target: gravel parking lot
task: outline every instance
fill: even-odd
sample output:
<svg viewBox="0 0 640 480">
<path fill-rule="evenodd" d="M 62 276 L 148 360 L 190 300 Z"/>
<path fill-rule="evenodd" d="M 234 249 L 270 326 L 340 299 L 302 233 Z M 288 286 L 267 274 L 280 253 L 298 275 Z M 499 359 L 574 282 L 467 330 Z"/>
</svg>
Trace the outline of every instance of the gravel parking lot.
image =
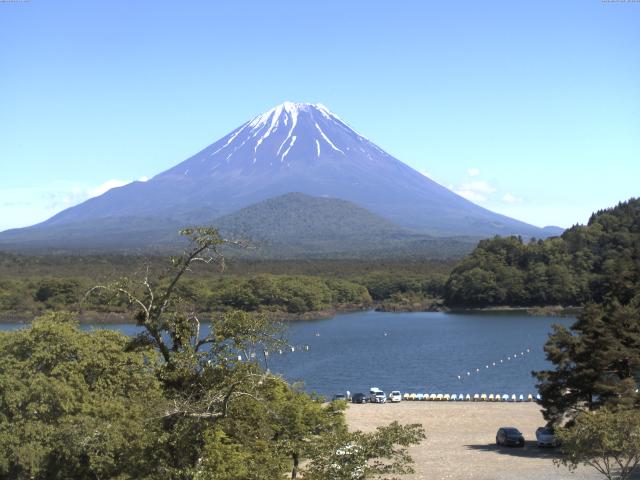
<svg viewBox="0 0 640 480">
<path fill-rule="evenodd" d="M 556 467 L 552 461 L 558 453 L 553 449 L 536 447 L 534 430 L 545 423 L 538 405 L 531 403 L 405 402 L 394 404 L 379 404 L 349 405 L 346 415 L 351 430 L 371 431 L 380 426 L 396 420 L 403 424 L 420 422 L 425 428 L 427 439 L 410 451 L 415 461 L 416 474 L 402 478 L 413 479 L 469 479 L 484 480 L 507 479 L 530 480 L 565 479 L 603 479 L 601 475 L 589 468 L 582 467 L 572 474 L 564 467 Z M 497 447 L 495 443 L 495 434 L 500 426 L 514 426 L 524 434 L 526 444 L 524 448 Z"/>
</svg>

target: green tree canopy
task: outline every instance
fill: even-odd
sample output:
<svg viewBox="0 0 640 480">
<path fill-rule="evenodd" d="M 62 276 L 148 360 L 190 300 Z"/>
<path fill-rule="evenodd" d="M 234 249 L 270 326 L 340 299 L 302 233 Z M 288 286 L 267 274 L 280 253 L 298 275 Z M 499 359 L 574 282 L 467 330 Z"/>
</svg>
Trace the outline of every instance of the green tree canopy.
<svg viewBox="0 0 640 480">
<path fill-rule="evenodd" d="M 325 437 L 313 447 L 313 453 L 310 461 L 304 473 L 305 480 L 360 480 L 389 478 L 390 475 L 399 475 L 414 473 L 412 466 L 413 461 L 408 452 L 408 447 L 420 443 L 425 437 L 423 428 L 417 424 L 403 426 L 394 422 L 386 426 L 379 427 L 372 433 L 342 431 L 334 435 Z"/>
<path fill-rule="evenodd" d="M 622 305 L 615 301 L 609 305 L 588 305 L 570 329 L 556 325 L 545 346 L 548 360 L 554 365 L 553 369 L 533 373 L 539 381 L 538 388 L 541 395 L 545 418 L 554 423 L 560 423 L 580 412 L 594 410 L 603 406 L 632 407 L 639 402 L 637 378 L 640 371 L 640 297 L 626 305 Z"/>
<path fill-rule="evenodd" d="M 460 262 L 453 270 L 445 286 L 445 301 L 452 306 L 482 307 L 502 305 L 523 306 L 562 305 L 581 305 L 589 301 L 600 302 L 617 300 L 627 304 L 636 294 L 640 280 L 640 199 L 631 199 L 610 209 L 596 212 L 585 226 L 577 225 L 567 230 L 559 237 L 525 243 L 520 237 L 495 238 L 481 241 L 473 252 Z"/>
<path fill-rule="evenodd" d="M 561 441 L 563 456 L 556 460 L 556 464 L 565 466 L 574 471 L 581 464 L 594 468 L 609 480 L 624 480 L 630 477 L 640 463 L 640 410 L 630 410 L 615 412 L 605 409 L 592 413 L 581 413 L 570 428 L 561 428 L 556 431 L 556 436 Z"/>
<path fill-rule="evenodd" d="M 154 419 L 165 405 L 161 388 L 154 371 L 158 358 L 154 349 L 124 350 L 130 339 L 118 332 L 106 330 L 81 331 L 69 314 L 55 313 L 36 319 L 30 327 L 8 333 L 0 333 L 0 478 L 15 479 L 45 479 L 145 478 L 154 468 L 154 448 L 160 431 Z"/>
</svg>

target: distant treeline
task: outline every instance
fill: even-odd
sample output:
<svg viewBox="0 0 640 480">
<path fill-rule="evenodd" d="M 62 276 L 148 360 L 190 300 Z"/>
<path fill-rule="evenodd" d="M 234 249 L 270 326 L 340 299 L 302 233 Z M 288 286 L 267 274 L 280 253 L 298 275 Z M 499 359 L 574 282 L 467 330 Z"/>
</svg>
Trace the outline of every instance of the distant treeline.
<svg viewBox="0 0 640 480">
<path fill-rule="evenodd" d="M 444 295 L 447 305 L 465 307 L 571 305 L 582 305 L 590 301 L 601 302 L 614 296 L 622 303 L 627 303 L 640 288 L 640 199 L 632 199 L 613 208 L 599 211 L 592 215 L 586 226 L 575 226 L 567 230 L 560 237 L 526 243 L 519 237 L 495 238 L 481 241 L 474 251 L 454 268 L 445 286 Z"/>
<path fill-rule="evenodd" d="M 632 199 L 613 208 L 596 212 L 585 226 L 573 226 L 560 237 L 526 242 L 518 237 L 498 237 L 481 241 L 472 253 L 458 263 L 448 260 L 408 259 L 307 259 L 287 260 L 231 258 L 224 272 L 216 272 L 208 266 L 196 270 L 182 286 L 184 296 L 200 311 L 209 312 L 231 309 L 297 313 L 335 309 L 369 308 L 374 304 L 384 309 L 427 309 L 442 302 L 448 307 L 539 306 L 555 305 L 579 306 L 591 301 L 601 302 L 614 295 L 625 304 L 640 287 L 640 200 Z M 111 282 L 121 277 L 136 278 L 149 270 L 156 273 L 164 265 L 165 257 L 141 257 L 122 255 L 62 256 L 31 256 L 0 253 L 0 312 L 28 315 L 59 309 L 125 312 L 126 305 L 118 305 L 99 297 L 84 298 L 85 292 L 97 283 Z"/>
<path fill-rule="evenodd" d="M 246 275 L 222 275 L 211 277 L 193 277 L 181 284 L 180 295 L 202 313 L 237 309 L 245 311 L 285 312 L 297 314 L 315 311 L 371 308 L 373 301 L 388 301 L 401 302 L 442 296 L 447 275 L 439 272 L 425 274 L 372 272 L 368 274 L 340 278 L 326 275 L 276 275 L 263 273 Z M 62 310 L 108 312 L 125 312 L 127 306 L 120 298 L 118 302 L 100 295 L 86 296 L 86 292 L 97 282 L 87 277 L 69 277 L 48 276 L 40 277 L 0 278 L 0 312 L 29 316 L 48 311 Z"/>
</svg>

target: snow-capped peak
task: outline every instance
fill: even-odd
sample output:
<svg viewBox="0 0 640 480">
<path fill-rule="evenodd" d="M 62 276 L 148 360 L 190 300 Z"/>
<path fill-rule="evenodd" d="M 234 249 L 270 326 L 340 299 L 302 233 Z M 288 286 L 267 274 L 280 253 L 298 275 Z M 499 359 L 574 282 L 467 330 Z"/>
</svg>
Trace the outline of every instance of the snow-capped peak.
<svg viewBox="0 0 640 480">
<path fill-rule="evenodd" d="M 344 157 L 358 151 L 362 155 L 368 147 L 378 148 L 354 130 L 326 107 L 319 103 L 299 103 L 286 101 L 253 118 L 225 137 L 202 157 L 202 162 L 211 159 L 212 170 L 219 168 L 218 155 L 224 163 L 234 162 L 236 166 L 243 164 L 256 168 L 278 165 L 289 167 L 292 163 L 308 162 L 311 158 Z"/>
<path fill-rule="evenodd" d="M 294 133 L 301 113 L 305 113 L 310 118 L 318 119 L 322 117 L 328 121 L 336 121 L 348 128 L 342 121 L 325 106 L 321 104 L 301 103 L 286 101 L 259 115 L 258 115 L 245 124 L 228 139 L 227 143 L 218 149 L 214 154 L 230 145 L 242 131 L 248 128 L 247 136 L 254 140 L 253 147 L 254 156 L 253 163 L 255 163 L 259 148 L 278 130 L 286 130 L 286 135 L 278 134 L 279 141 L 276 154 L 282 163 L 292 147 L 297 137 Z M 318 120 L 313 120 L 310 124 L 315 126 L 320 136 L 318 140 L 310 140 L 317 145 L 317 157 L 320 153 L 319 140 L 327 144 L 332 149 L 344 155 L 344 151 L 338 147 L 330 140 L 317 123 Z"/>
<path fill-rule="evenodd" d="M 296 119 L 300 112 L 308 112 L 317 111 L 328 119 L 339 119 L 339 117 L 331 112 L 328 108 L 321 104 L 301 103 L 286 101 L 259 115 L 258 115 L 248 122 L 248 125 L 253 128 L 257 128 L 269 123 L 275 125 L 282 117 L 282 121 L 288 123 L 289 118 Z"/>
</svg>

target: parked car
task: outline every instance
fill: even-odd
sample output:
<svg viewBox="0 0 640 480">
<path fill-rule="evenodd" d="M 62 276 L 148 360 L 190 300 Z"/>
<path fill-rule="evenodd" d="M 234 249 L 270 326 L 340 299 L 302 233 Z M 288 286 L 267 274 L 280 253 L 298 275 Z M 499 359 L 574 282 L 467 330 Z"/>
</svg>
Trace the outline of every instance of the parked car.
<svg viewBox="0 0 640 480">
<path fill-rule="evenodd" d="M 367 403 L 368 398 L 367 397 L 364 393 L 356 393 L 352 395 L 352 403 L 362 404 Z"/>
<path fill-rule="evenodd" d="M 376 387 L 372 387 L 370 390 L 370 402 L 375 403 L 386 403 L 387 399 L 385 392 Z"/>
<path fill-rule="evenodd" d="M 523 434 L 516 428 L 512 427 L 501 427 L 498 431 L 496 435 L 496 445 L 512 446 L 523 447 L 525 443 Z"/>
<path fill-rule="evenodd" d="M 540 447 L 548 446 L 550 447 L 554 447 L 558 446 L 558 441 L 556 437 L 555 438 L 555 433 L 553 429 L 548 427 L 539 427 L 536 431 L 536 435 L 537 445 Z"/>
<path fill-rule="evenodd" d="M 346 395 L 344 394 L 335 394 L 332 399 L 332 401 L 341 400 L 346 401 L 348 400 Z"/>
<path fill-rule="evenodd" d="M 397 391 L 392 391 L 389 396 L 389 401 L 393 403 L 400 402 L 402 401 L 402 396 L 401 392 L 396 390 Z"/>
</svg>

